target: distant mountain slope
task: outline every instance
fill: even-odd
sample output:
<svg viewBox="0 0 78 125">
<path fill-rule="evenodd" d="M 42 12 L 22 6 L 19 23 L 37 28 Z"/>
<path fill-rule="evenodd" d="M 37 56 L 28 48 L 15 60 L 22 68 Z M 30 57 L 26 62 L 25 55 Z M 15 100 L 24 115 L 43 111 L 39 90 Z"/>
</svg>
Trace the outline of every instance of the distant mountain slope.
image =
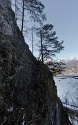
<svg viewBox="0 0 78 125">
<path fill-rule="evenodd" d="M 71 68 L 76 67 L 78 66 L 78 58 L 74 58 L 66 60 L 65 59 L 66 66 L 67 68 Z"/>
<path fill-rule="evenodd" d="M 72 58 L 64 60 L 50 60 L 45 62 L 46 66 L 47 64 L 48 66 L 53 73 L 61 73 L 65 74 L 74 73 L 78 73 L 78 58 L 74 57 L 75 58 Z"/>
</svg>

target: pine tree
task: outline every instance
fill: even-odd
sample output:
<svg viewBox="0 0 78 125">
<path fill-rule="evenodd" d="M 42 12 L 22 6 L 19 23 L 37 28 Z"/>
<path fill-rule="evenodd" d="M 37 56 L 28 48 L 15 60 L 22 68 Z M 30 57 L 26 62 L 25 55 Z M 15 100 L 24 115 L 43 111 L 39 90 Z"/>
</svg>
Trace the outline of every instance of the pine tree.
<svg viewBox="0 0 78 125">
<path fill-rule="evenodd" d="M 53 31 L 53 25 L 51 24 L 47 24 L 45 25 L 40 28 L 38 28 L 37 36 L 40 37 L 40 41 L 41 45 L 39 50 L 40 50 L 41 55 L 41 59 L 42 63 L 45 59 L 49 59 L 50 57 L 50 59 L 54 56 L 56 56 L 56 53 L 60 53 L 60 51 L 64 49 L 63 42 L 64 41 L 60 42 L 58 41 L 56 35 L 55 37 L 56 33 L 57 32 Z"/>
<path fill-rule="evenodd" d="M 26 19 L 27 15 L 24 13 L 28 12 L 30 19 L 34 21 L 34 22 L 38 22 L 38 23 L 42 24 L 45 19 L 46 21 L 46 16 L 44 12 L 43 13 L 44 7 L 44 5 L 39 1 L 38 0 L 15 0 L 15 11 L 17 7 L 18 8 L 18 12 L 17 12 L 19 16 L 20 14 L 19 13 L 21 12 L 21 16 L 18 20 L 22 19 L 21 20 L 21 30 L 23 33 L 24 26 L 24 22 L 25 20 L 23 19 Z M 16 1 L 17 1 L 18 4 L 16 6 Z"/>
</svg>

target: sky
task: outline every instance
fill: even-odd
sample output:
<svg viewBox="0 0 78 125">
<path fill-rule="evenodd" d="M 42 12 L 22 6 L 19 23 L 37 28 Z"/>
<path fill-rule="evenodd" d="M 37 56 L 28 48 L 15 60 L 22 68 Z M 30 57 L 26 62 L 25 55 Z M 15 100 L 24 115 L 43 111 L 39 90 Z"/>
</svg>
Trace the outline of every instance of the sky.
<svg viewBox="0 0 78 125">
<path fill-rule="evenodd" d="M 44 5 L 45 7 L 44 12 L 46 13 L 47 17 L 47 23 L 50 23 L 54 25 L 54 29 L 56 32 L 56 36 L 57 36 L 59 41 L 64 40 L 64 44 L 63 44 L 65 48 L 65 50 L 61 51 L 61 53 L 57 55 L 57 58 L 62 59 L 66 59 L 76 57 L 78 57 L 78 13 L 77 15 L 78 11 L 78 0 L 41 0 L 41 1 Z"/>
<path fill-rule="evenodd" d="M 56 31 L 56 36 L 57 36 L 59 41 L 61 42 L 63 39 L 64 43 L 64 47 L 65 47 L 63 51 L 60 52 L 62 53 L 56 54 L 56 59 L 67 59 L 71 58 L 76 57 L 78 58 L 78 30 L 78 13 L 77 15 L 78 9 L 78 0 L 40 0 L 44 5 L 45 7 L 44 12 L 46 13 L 47 17 L 47 21 L 44 23 L 49 23 L 53 25 L 54 27 L 54 31 Z M 30 36 L 25 38 L 26 43 L 28 43 L 30 49 L 32 48 L 31 41 L 31 37 L 32 37 L 30 33 Z M 38 51 L 36 44 L 38 43 L 34 42 L 34 54 L 37 58 L 39 54 L 38 55 Z M 31 25 L 32 27 L 33 23 L 29 22 L 32 24 L 26 24 L 24 25 L 28 25 L 26 26 Z M 34 41 L 38 41 L 38 38 L 35 38 Z M 13 3 L 14 0 L 12 0 Z"/>
</svg>

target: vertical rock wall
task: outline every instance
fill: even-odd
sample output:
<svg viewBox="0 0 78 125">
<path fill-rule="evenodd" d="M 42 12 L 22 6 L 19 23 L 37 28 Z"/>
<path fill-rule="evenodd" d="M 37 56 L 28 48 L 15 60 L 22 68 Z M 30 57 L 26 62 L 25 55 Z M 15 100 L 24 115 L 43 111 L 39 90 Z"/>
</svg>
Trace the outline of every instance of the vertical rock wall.
<svg viewBox="0 0 78 125">
<path fill-rule="evenodd" d="M 57 96 L 57 91 L 53 77 L 47 66 L 43 65 L 41 62 L 37 61 L 30 51 L 28 46 L 25 42 L 22 34 L 17 26 L 14 18 L 15 18 L 13 11 L 11 9 L 10 1 L 8 0 L 0 0 L 0 124 L 5 125 L 5 124 L 12 125 L 71 125 L 71 124 L 68 119 L 68 117 L 64 108 L 61 103 L 59 98 Z"/>
</svg>

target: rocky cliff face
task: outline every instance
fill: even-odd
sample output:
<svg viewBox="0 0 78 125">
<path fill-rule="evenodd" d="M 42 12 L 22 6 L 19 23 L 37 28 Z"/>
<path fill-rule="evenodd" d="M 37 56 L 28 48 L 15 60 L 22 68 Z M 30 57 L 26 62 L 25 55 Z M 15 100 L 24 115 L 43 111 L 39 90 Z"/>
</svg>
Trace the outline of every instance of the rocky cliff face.
<svg viewBox="0 0 78 125">
<path fill-rule="evenodd" d="M 53 79 L 52 74 L 47 67 L 38 61 L 34 57 L 29 49 L 28 45 L 25 42 L 22 34 L 16 24 L 15 19 L 14 13 L 11 8 L 10 1 L 8 0 L 0 0 L 0 124 L 3 125 L 53 125 L 71 125 L 70 121 L 69 123 L 68 117 L 64 108 L 62 105 L 60 100 L 57 96 L 57 91 L 54 80 Z"/>
</svg>

